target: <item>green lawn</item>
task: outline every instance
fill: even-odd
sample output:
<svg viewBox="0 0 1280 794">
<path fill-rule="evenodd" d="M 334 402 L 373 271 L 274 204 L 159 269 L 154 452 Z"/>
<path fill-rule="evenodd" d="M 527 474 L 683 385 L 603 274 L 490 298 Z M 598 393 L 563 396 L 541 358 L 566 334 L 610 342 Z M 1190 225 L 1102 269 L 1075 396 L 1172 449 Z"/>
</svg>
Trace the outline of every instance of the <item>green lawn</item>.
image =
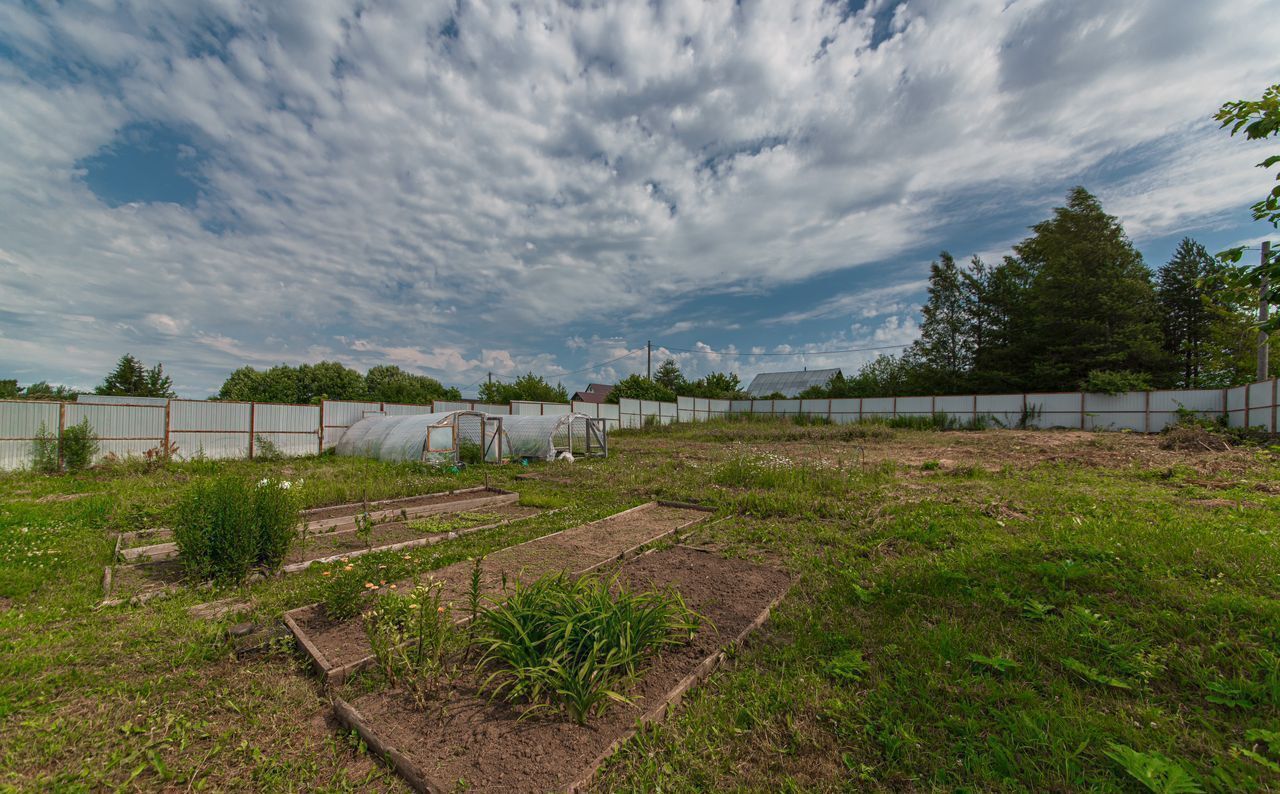
<svg viewBox="0 0 1280 794">
<path fill-rule="evenodd" d="M 892 431 L 879 427 L 798 426 L 784 421 L 685 426 L 613 435 L 609 460 L 532 467 L 476 467 L 459 474 L 326 457 L 282 462 L 191 463 L 147 473 L 138 466 L 59 477 L 0 475 L 0 785 L 24 789 L 180 789 L 405 790 L 401 782 L 327 722 L 327 695 L 285 643 L 265 657 L 235 662 L 224 636 L 228 623 L 193 619 L 189 606 L 238 592 L 252 598 L 259 623 L 319 597 L 322 579 L 317 570 L 226 592 L 191 590 L 139 607 L 95 608 L 116 531 L 166 525 L 167 511 L 191 481 L 230 471 L 297 479 L 308 506 L 450 489 L 489 481 L 561 511 L 405 554 L 374 555 L 354 561 L 372 577 L 390 580 L 591 520 L 653 497 L 704 502 L 734 516 L 698 531 L 692 542 L 787 568 L 797 580 L 789 596 L 753 644 L 688 698 L 672 721 L 643 733 L 607 766 L 600 790 L 1142 790 L 1127 768 L 1191 791 L 1280 789 L 1280 468 L 1272 453 L 1254 448 L 1221 453 L 1164 451 L 1151 439 L 1128 434 Z M 527 470 L 570 481 L 513 480 Z"/>
</svg>

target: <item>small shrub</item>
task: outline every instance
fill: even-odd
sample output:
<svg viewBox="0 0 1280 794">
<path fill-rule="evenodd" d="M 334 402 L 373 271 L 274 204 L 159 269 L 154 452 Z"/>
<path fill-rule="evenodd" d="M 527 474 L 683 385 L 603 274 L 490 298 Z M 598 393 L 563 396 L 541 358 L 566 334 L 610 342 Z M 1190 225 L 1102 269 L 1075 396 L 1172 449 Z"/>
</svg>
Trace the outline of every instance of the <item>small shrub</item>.
<svg viewBox="0 0 1280 794">
<path fill-rule="evenodd" d="M 178 546 L 180 559 L 191 577 L 203 580 L 210 579 L 227 582 L 241 582 L 255 565 L 270 571 L 278 569 L 296 532 L 299 519 L 297 502 L 287 481 L 264 479 L 255 486 L 238 477 L 223 477 L 194 485 L 178 504 L 174 524 L 174 539 Z"/>
<path fill-rule="evenodd" d="M 87 418 L 78 423 L 64 428 L 61 435 L 62 447 L 62 456 L 64 465 L 68 471 L 76 471 L 88 468 L 99 449 L 99 442 Z"/>
<path fill-rule="evenodd" d="M 845 683 L 858 683 L 870 670 L 870 665 L 864 660 L 862 652 L 855 650 L 848 650 L 834 657 L 825 664 L 824 671 L 829 678 Z"/>
<path fill-rule="evenodd" d="M 351 619 L 360 613 L 363 603 L 363 596 L 365 592 L 365 580 L 362 575 L 354 570 L 352 566 L 342 566 L 334 568 L 326 583 L 322 601 L 326 615 L 329 619 L 336 622 Z"/>
<path fill-rule="evenodd" d="M 36 434 L 32 448 L 32 467 L 35 471 L 43 473 L 54 473 L 60 470 L 59 451 L 59 444 L 56 436 L 42 421 Z"/>
</svg>

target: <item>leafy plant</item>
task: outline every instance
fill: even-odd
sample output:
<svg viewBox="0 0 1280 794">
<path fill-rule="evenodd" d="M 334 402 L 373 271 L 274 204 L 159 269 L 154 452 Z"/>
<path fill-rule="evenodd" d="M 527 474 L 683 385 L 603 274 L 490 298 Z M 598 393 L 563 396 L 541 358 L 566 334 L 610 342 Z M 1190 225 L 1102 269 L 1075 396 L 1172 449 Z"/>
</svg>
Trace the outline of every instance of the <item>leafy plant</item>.
<svg viewBox="0 0 1280 794">
<path fill-rule="evenodd" d="M 997 656 L 991 657 L 976 653 L 970 653 L 967 658 L 971 662 L 976 665 L 988 668 L 1002 674 L 1020 666 L 1017 662 L 1002 656 Z"/>
<path fill-rule="evenodd" d="M 855 683 L 861 680 L 870 670 L 870 664 L 864 659 L 861 651 L 855 650 L 847 650 L 829 660 L 824 667 L 824 672 L 833 679 L 846 683 Z"/>
<path fill-rule="evenodd" d="M 699 619 L 674 591 L 633 592 L 615 580 L 584 578 L 576 580 L 556 574 L 526 585 L 518 583 L 504 604 L 480 611 L 475 623 L 476 644 L 483 652 L 479 666 L 492 671 L 484 682 L 494 697 L 531 704 L 526 714 L 556 703 L 581 724 L 611 701 L 627 702 L 620 690 L 624 681 L 636 675 L 645 660 L 663 647 L 689 640 L 698 629 Z"/>
<path fill-rule="evenodd" d="M 363 596 L 366 590 L 364 577 L 351 566 L 344 566 L 335 569 L 327 581 L 322 601 L 327 617 L 334 621 L 344 621 L 354 617 L 360 613 L 363 603 Z"/>
<path fill-rule="evenodd" d="M 254 565 L 273 572 L 281 564 L 295 535 L 299 519 L 297 502 L 290 490 L 291 482 L 267 478 L 254 485 L 239 477 L 226 476 L 196 484 L 182 498 L 175 513 L 174 536 L 181 560 L 189 575 L 201 580 L 208 579 L 235 583 L 242 581 Z"/>
<path fill-rule="evenodd" d="M 443 582 L 433 582 L 426 585 L 418 585 L 410 593 L 390 593 L 380 598 L 376 606 L 365 614 L 364 625 L 378 667 L 391 684 L 409 689 L 419 707 L 425 707 L 428 701 L 450 674 L 446 656 L 456 645 L 456 631 L 448 609 L 442 602 Z"/>
<path fill-rule="evenodd" d="M 1081 384 L 1081 390 L 1088 393 L 1097 393 L 1109 395 L 1115 395 L 1127 392 L 1138 392 L 1152 390 L 1152 385 L 1150 375 L 1146 373 L 1137 373 L 1126 370 L 1105 370 L 1097 369 L 1089 372 L 1086 378 Z"/>
<path fill-rule="evenodd" d="M 283 453 L 275 443 L 271 439 L 260 434 L 255 434 L 254 439 L 254 458 L 263 461 L 277 461 L 281 460 L 285 457 Z"/>
<path fill-rule="evenodd" d="M 92 462 L 99 449 L 99 443 L 87 417 L 76 424 L 63 428 L 61 436 L 61 443 L 63 464 L 68 471 L 75 471 L 87 468 Z"/>
<path fill-rule="evenodd" d="M 1107 675 L 1096 668 L 1070 657 L 1061 657 L 1060 661 L 1064 667 L 1086 680 L 1097 684 L 1122 689 L 1132 689 L 1131 685 L 1123 680 Z"/>
<path fill-rule="evenodd" d="M 32 444 L 32 467 L 35 471 L 43 473 L 54 473 L 60 470 L 59 451 L 59 442 L 55 434 L 42 422 L 39 427 Z"/>
<path fill-rule="evenodd" d="M 372 540 L 373 523 L 370 517 L 367 508 L 355 517 L 355 535 L 365 545 L 367 550 L 371 548 Z"/>
<path fill-rule="evenodd" d="M 1177 762 L 1158 752 L 1144 753 L 1122 744 L 1110 742 L 1104 754 L 1150 791 L 1162 794 L 1198 794 L 1204 790 L 1197 781 Z"/>
<path fill-rule="evenodd" d="M 480 444 L 470 440 L 464 439 L 459 441 L 458 448 L 458 453 L 460 462 L 470 465 L 476 465 L 484 462 L 484 452 Z"/>
</svg>

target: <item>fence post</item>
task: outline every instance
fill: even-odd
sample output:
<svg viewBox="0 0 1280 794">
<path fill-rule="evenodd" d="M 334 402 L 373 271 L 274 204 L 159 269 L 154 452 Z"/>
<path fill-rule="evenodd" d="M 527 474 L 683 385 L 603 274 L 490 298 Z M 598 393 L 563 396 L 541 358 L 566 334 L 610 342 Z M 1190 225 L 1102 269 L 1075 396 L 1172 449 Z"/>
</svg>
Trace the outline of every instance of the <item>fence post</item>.
<svg viewBox="0 0 1280 794">
<path fill-rule="evenodd" d="M 1145 394 L 1144 409 L 1144 433 L 1151 433 L 1150 418 L 1150 408 L 1151 392 L 1146 390 Z"/>
<path fill-rule="evenodd" d="M 1274 433 L 1278 432 L 1277 425 L 1277 398 L 1278 394 L 1277 389 L 1277 382 L 1280 378 L 1273 378 L 1273 390 L 1272 407 L 1271 428 L 1271 432 Z"/>
<path fill-rule="evenodd" d="M 57 443 L 59 470 L 64 465 L 63 454 L 63 433 L 65 429 L 66 419 L 66 402 L 59 402 L 59 421 Z"/>
<path fill-rule="evenodd" d="M 322 399 L 319 406 L 318 442 L 317 453 L 318 455 L 323 453 L 324 425 L 324 409 L 325 401 Z"/>
<path fill-rule="evenodd" d="M 1247 428 L 1250 426 L 1251 399 L 1251 384 L 1246 384 L 1244 387 L 1245 405 L 1244 414 L 1244 421 L 1242 427 Z"/>
<path fill-rule="evenodd" d="M 256 407 L 256 402 L 250 402 L 249 433 L 248 456 L 251 461 L 254 457 L 255 431 Z"/>
<path fill-rule="evenodd" d="M 1085 419 L 1086 413 L 1086 393 L 1082 391 L 1080 394 L 1080 429 L 1085 431 L 1086 427 Z"/>
<path fill-rule="evenodd" d="M 892 398 L 892 411 L 891 415 L 893 419 L 897 419 L 897 395 Z"/>
<path fill-rule="evenodd" d="M 858 419 L 859 423 L 863 422 L 864 418 L 863 403 L 864 398 L 860 397 L 858 399 Z"/>
<path fill-rule="evenodd" d="M 977 407 L 977 394 L 974 394 L 972 398 L 972 420 L 975 426 L 977 425 L 977 418 L 978 414 Z"/>
<path fill-rule="evenodd" d="M 163 444 L 163 457 L 168 459 L 170 448 L 171 402 L 166 398 L 164 417 Z"/>
</svg>

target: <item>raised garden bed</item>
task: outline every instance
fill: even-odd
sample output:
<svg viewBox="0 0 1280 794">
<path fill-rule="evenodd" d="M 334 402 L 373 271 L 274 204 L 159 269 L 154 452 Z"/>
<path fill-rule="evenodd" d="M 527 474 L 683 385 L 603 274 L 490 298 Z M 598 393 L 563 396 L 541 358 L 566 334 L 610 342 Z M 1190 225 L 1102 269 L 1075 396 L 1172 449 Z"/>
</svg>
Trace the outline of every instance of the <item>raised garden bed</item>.
<svg viewBox="0 0 1280 794">
<path fill-rule="evenodd" d="M 358 732 L 372 751 L 388 759 L 412 787 L 423 792 L 484 791 L 579 791 L 588 787 L 599 767 L 644 723 L 661 721 L 689 690 L 715 670 L 727 650 L 763 624 L 790 584 L 782 571 L 678 546 L 642 555 L 620 566 L 618 577 L 636 589 L 675 587 L 689 607 L 710 620 L 689 644 L 668 649 L 656 656 L 626 693 L 634 704 L 614 704 L 582 726 L 551 709 L 521 718 L 521 711 L 482 692 L 475 675 L 464 677 L 424 712 L 407 693 L 395 690 L 334 698 L 336 719 Z"/>
<path fill-rule="evenodd" d="M 475 532 L 496 527 L 542 514 L 541 509 L 503 502 L 482 512 L 459 513 L 456 519 L 441 522 L 442 531 L 431 532 L 432 527 L 414 527 L 402 522 L 390 522 L 374 526 L 368 544 L 353 530 L 328 530 L 300 539 L 289 553 L 280 572 L 284 574 L 299 572 L 314 564 L 329 562 L 339 558 L 351 559 L 368 553 L 392 551 L 434 544 Z M 132 599 L 142 602 L 180 586 L 186 575 L 176 554 L 170 557 L 108 567 L 104 573 L 104 605 L 113 605 Z"/>
<path fill-rule="evenodd" d="M 518 580 L 528 581 L 553 572 L 583 573 L 631 554 L 705 519 L 709 512 L 703 507 L 660 502 L 650 502 L 603 519 L 551 534 L 497 551 L 484 558 L 481 570 L 481 594 L 492 598 L 501 594 L 504 578 L 509 585 Z M 318 672 L 331 683 L 339 683 L 372 662 L 371 650 L 360 618 L 343 621 L 331 621 L 320 604 L 311 604 L 285 613 L 285 623 L 297 638 Z M 459 607 L 467 602 L 473 563 L 463 561 L 432 572 L 430 578 L 443 583 L 443 600 Z M 396 586 L 412 585 L 408 580 Z"/>
<path fill-rule="evenodd" d="M 356 526 L 356 518 L 367 510 L 369 521 L 376 523 L 404 522 L 436 514 L 469 511 L 490 511 L 494 508 L 518 502 L 518 493 L 495 488 L 481 486 L 473 488 L 368 503 L 351 503 L 302 511 L 303 532 L 307 537 L 326 532 L 352 531 Z M 120 533 L 117 540 L 117 557 L 125 562 L 160 561 L 177 558 L 178 551 L 169 528 Z"/>
</svg>

